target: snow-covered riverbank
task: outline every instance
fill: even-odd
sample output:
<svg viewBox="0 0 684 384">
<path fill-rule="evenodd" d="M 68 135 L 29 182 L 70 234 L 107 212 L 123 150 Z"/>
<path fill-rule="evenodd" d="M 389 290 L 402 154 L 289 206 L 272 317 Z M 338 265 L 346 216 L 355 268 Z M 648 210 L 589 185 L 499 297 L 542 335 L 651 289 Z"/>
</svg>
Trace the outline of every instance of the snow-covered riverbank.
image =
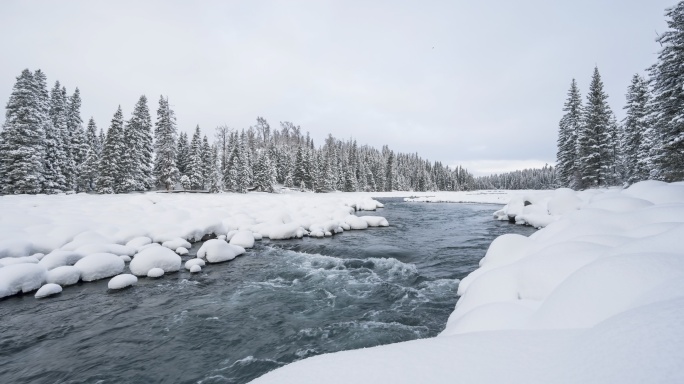
<svg viewBox="0 0 684 384">
<path fill-rule="evenodd" d="M 454 383 L 603 383 L 684 382 L 680 356 L 684 344 L 684 249 L 679 242 L 684 238 L 684 183 L 668 184 L 650 181 L 637 184 L 626 190 L 592 191 L 577 193 L 561 190 L 514 198 L 497 216 L 546 227 L 529 237 L 505 235 L 493 241 L 478 269 L 462 280 L 459 289 L 461 297 L 442 334 L 435 338 L 313 357 L 281 368 L 254 381 L 260 383 L 351 383 Z"/>
<path fill-rule="evenodd" d="M 227 261 L 242 253 L 260 238 L 285 239 L 305 236 L 325 237 L 347 230 L 389 225 L 379 216 L 364 216 L 356 212 L 373 210 L 383 206 L 366 194 L 258 193 L 242 194 L 169 194 L 147 193 L 118 195 L 37 195 L 0 196 L 0 298 L 18 293 L 36 290 L 45 282 L 64 285 L 110 277 L 128 270 L 138 276 L 177 271 L 181 265 L 180 255 L 186 254 L 191 241 L 197 241 L 208 235 L 218 235 L 219 239 L 209 243 L 198 254 L 209 262 Z M 131 276 L 121 280 L 135 283 Z"/>
</svg>

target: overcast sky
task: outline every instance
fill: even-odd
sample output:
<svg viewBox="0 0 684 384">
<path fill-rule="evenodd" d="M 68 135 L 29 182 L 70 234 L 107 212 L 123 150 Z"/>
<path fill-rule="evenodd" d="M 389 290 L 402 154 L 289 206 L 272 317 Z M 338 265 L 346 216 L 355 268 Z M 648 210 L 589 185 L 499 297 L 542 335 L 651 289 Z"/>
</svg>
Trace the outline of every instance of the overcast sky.
<svg viewBox="0 0 684 384">
<path fill-rule="evenodd" d="M 78 85 L 83 99 L 82 114 L 85 121 L 93 115 L 99 127 L 107 127 L 119 103 L 127 119 L 140 94 L 147 94 L 154 120 L 159 95 L 167 95 L 176 113 L 179 129 L 190 132 L 198 124 L 211 138 L 217 124 L 242 129 L 254 124 L 257 116 L 264 116 L 275 129 L 280 121 L 291 121 L 310 133 L 319 146 L 329 132 L 339 138 L 354 137 L 360 143 L 377 147 L 387 144 L 396 151 L 418 153 L 424 157 L 451 165 L 462 164 L 477 175 L 554 163 L 557 127 L 571 79 L 575 77 L 584 96 L 595 64 L 599 66 L 612 108 L 620 120 L 623 116 L 624 94 L 633 74 L 654 64 L 659 47 L 654 38 L 667 29 L 663 10 L 675 4 L 674 0 L 607 1 L 597 0 L 549 1 L 500 0 L 478 1 L 41 1 L 1 0 L 0 5 L 0 103 L 5 104 L 16 78 L 24 68 L 44 70 L 50 83 L 59 80 L 71 92 Z"/>
</svg>

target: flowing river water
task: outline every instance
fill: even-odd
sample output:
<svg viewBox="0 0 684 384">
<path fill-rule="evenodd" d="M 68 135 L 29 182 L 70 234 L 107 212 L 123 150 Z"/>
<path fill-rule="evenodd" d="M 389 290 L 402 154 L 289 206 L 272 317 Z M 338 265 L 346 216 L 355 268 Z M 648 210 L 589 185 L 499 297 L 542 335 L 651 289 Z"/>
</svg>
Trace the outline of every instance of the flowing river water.
<svg viewBox="0 0 684 384">
<path fill-rule="evenodd" d="M 245 254 L 230 262 L 207 266 L 201 273 L 192 275 L 185 270 L 156 279 L 142 278 L 135 287 L 119 291 L 107 291 L 107 280 L 68 287 L 56 297 L 36 301 L 32 295 L 16 296 L 0 301 L 0 383 L 244 383 L 282 365 L 314 355 L 435 336 L 442 330 L 457 300 L 456 293 L 459 280 L 475 269 L 494 238 L 505 233 L 532 234 L 533 229 L 493 220 L 491 214 L 498 206 L 478 204 L 406 203 L 399 199 L 380 199 L 387 207 L 370 213 L 387 217 L 390 227 L 345 232 L 332 238 L 277 241 L 263 240 Z M 192 258 L 201 244 L 197 242 L 190 251 Z"/>
</svg>

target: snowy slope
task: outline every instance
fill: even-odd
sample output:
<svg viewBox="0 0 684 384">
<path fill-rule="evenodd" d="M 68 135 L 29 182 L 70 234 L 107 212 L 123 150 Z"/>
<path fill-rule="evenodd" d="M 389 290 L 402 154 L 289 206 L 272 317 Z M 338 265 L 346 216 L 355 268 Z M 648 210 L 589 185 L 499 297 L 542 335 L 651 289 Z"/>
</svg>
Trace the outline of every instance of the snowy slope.
<svg viewBox="0 0 684 384">
<path fill-rule="evenodd" d="M 528 238 L 517 235 L 503 235 L 493 242 L 478 269 L 462 280 L 459 289 L 460 298 L 442 334 L 438 337 L 360 350 L 317 356 L 278 369 L 257 379 L 255 383 L 551 383 L 684 383 L 681 359 L 684 343 L 684 252 L 680 239 L 684 238 L 684 183 L 668 184 L 650 181 L 637 184 L 623 191 L 610 190 L 575 193 L 566 190 L 547 192 L 532 198 L 533 212 L 545 227 Z M 523 201 L 516 197 L 504 210 L 515 211 Z M 514 214 L 530 214 L 532 209 Z"/>
</svg>

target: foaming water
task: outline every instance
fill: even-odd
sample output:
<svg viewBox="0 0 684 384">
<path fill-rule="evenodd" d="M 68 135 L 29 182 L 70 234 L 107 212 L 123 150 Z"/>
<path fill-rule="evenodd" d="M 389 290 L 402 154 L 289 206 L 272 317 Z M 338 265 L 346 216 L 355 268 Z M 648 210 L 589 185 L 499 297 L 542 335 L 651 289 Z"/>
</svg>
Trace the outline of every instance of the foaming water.
<svg viewBox="0 0 684 384">
<path fill-rule="evenodd" d="M 256 247 L 234 261 L 207 267 L 196 276 L 184 271 L 157 279 L 143 279 L 133 288 L 112 292 L 107 290 L 107 280 L 68 287 L 57 297 L 39 301 L 28 295 L 9 298 L 0 302 L 0 383 L 119 383 L 124 382 L 243 383 L 290 362 L 319 354 L 435 336 L 441 331 L 455 304 L 459 279 L 474 269 L 491 241 L 500 234 L 514 232 L 530 235 L 531 229 L 491 220 L 494 206 L 451 204 L 408 204 L 396 199 L 382 199 L 387 208 L 376 213 L 388 217 L 391 227 L 346 232 L 332 238 L 258 242 Z M 188 257 L 194 256 L 200 244 L 194 244 Z"/>
</svg>

